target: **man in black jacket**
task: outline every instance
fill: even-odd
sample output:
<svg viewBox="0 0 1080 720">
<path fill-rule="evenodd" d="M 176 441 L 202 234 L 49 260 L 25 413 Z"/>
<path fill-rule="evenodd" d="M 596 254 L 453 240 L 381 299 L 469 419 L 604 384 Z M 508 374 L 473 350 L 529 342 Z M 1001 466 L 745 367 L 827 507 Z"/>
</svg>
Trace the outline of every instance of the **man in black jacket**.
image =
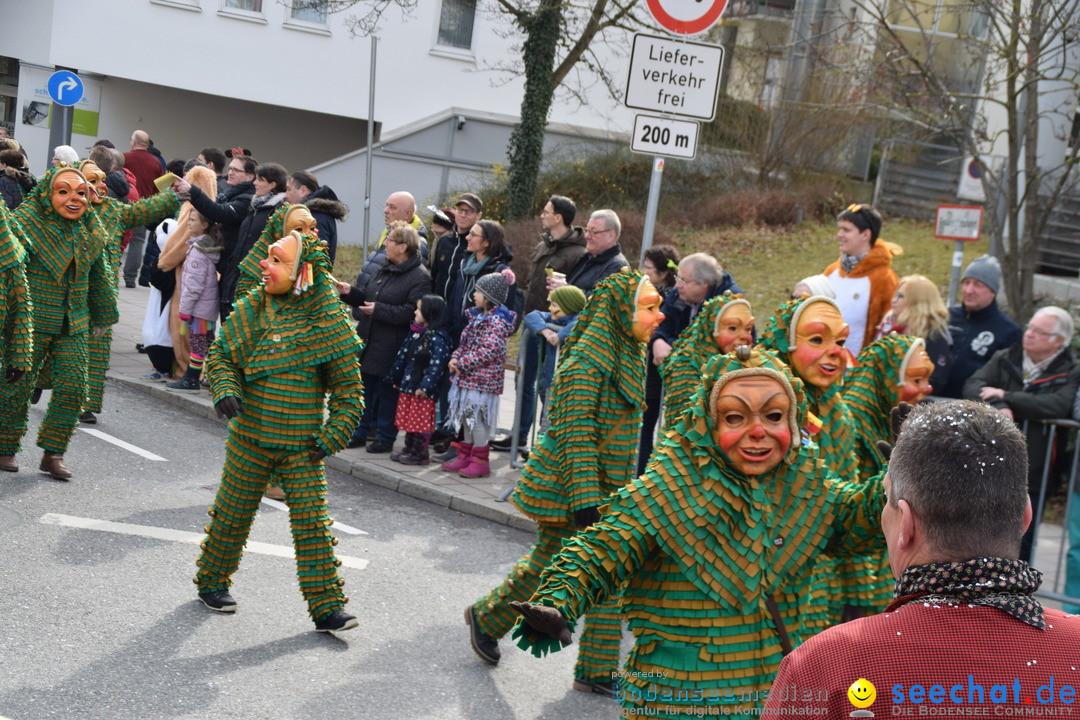
<svg viewBox="0 0 1080 720">
<path fill-rule="evenodd" d="M 285 201 L 291 204 L 305 204 L 316 221 L 319 239 L 326 242 L 331 263 L 335 262 L 338 233 L 337 223 L 343 221 L 348 213 L 348 207 L 340 201 L 335 192 L 327 186 L 321 186 L 315 176 L 305 171 L 295 171 L 289 175 L 286 182 Z"/>
<path fill-rule="evenodd" d="M 1074 331 L 1074 324 L 1068 312 L 1059 307 L 1049 306 L 1038 310 L 1030 320 L 1020 342 L 997 352 L 964 385 L 964 398 L 987 402 L 1020 425 L 1029 420 L 1026 432 L 1029 456 L 1028 488 L 1033 508 L 1038 517 L 1042 506 L 1042 479 L 1048 444 L 1049 428 L 1037 420 L 1071 417 L 1073 402 L 1080 384 L 1080 366 L 1076 363 L 1069 345 Z M 1021 560 L 1030 561 L 1034 523 L 1024 535 L 1021 548 Z M 1052 473 L 1047 484 L 1047 494 L 1054 489 Z"/>
<path fill-rule="evenodd" d="M 460 266 L 466 255 L 467 236 L 473 225 L 483 217 L 483 201 L 474 193 L 463 193 L 458 197 L 455 207 L 455 232 L 449 233 L 438 239 L 430 258 L 430 265 L 433 293 L 448 301 L 451 297 L 454 283 L 458 280 Z M 451 338 L 456 347 L 457 338 Z"/>
<path fill-rule="evenodd" d="M 621 249 L 619 238 L 621 234 L 621 222 L 614 210 L 603 209 L 592 212 L 585 228 L 586 251 L 573 266 L 563 279 L 556 276 L 547 278 L 547 292 L 567 284 L 573 285 L 579 288 L 588 296 L 599 282 L 629 264 Z"/>
</svg>

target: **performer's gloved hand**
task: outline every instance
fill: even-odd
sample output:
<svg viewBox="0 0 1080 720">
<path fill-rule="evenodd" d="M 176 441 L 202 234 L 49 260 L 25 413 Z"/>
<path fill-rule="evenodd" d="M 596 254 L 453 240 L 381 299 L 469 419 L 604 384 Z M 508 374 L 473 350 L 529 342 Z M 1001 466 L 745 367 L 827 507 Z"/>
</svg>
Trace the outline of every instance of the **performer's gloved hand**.
<svg viewBox="0 0 1080 720">
<path fill-rule="evenodd" d="M 536 633 L 543 634 L 556 639 L 564 646 L 571 644 L 571 635 L 567 622 L 559 610 L 553 607 L 533 604 L 528 602 L 510 601 L 509 605 L 514 611 L 521 615 L 530 629 Z"/>
<path fill-rule="evenodd" d="M 321 447 L 316 444 L 310 449 L 308 455 L 309 459 L 312 463 L 316 463 L 324 459 L 327 454 Z"/>
<path fill-rule="evenodd" d="M 26 371 L 9 366 L 5 369 L 4 376 L 5 381 L 9 383 L 16 383 L 25 373 Z"/>
<path fill-rule="evenodd" d="M 574 511 L 573 516 L 575 526 L 580 527 L 587 527 L 598 522 L 601 516 L 597 506 L 591 506 Z"/>
<path fill-rule="evenodd" d="M 907 417 L 914 408 L 914 406 L 906 402 L 901 402 L 895 407 L 891 409 L 890 416 L 890 422 L 892 442 L 877 441 L 877 446 L 887 463 L 891 456 L 892 448 L 898 437 L 903 423 Z"/>
<path fill-rule="evenodd" d="M 105 336 L 109 329 L 109 326 L 94 326 L 91 331 L 92 336 L 95 338 L 101 338 Z"/>
<path fill-rule="evenodd" d="M 242 405 L 239 399 L 233 396 L 227 396 L 215 404 L 216 409 L 219 417 L 223 417 L 231 419 L 237 416 L 242 410 Z"/>
</svg>

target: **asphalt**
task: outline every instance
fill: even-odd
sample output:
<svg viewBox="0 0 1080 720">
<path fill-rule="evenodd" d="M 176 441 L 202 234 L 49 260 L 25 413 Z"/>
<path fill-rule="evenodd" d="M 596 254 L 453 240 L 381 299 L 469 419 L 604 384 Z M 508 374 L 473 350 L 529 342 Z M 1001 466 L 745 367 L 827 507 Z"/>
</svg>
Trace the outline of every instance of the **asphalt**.
<svg viewBox="0 0 1080 720">
<path fill-rule="evenodd" d="M 387 454 L 371 454 L 362 449 L 346 449 L 325 460 L 328 466 L 376 485 L 461 512 L 526 531 L 535 531 L 535 524 L 518 512 L 511 503 L 498 499 L 516 483 L 520 470 L 511 466 L 510 452 L 492 452 L 491 475 L 486 478 L 467 479 L 442 470 L 436 461 L 427 466 L 405 466 L 392 462 Z M 204 387 L 198 394 L 167 391 L 163 383 L 147 383 L 139 377 L 153 371 L 147 356 L 137 351 L 136 344 L 142 343 L 142 329 L 150 289 L 145 287 L 128 288 L 121 286 L 118 290 L 120 322 L 114 326 L 110 365 L 107 377 L 112 381 L 151 395 L 161 400 L 186 408 L 192 412 L 217 422 L 226 423 L 216 413 L 208 391 Z M 499 427 L 505 429 L 512 427 L 514 410 L 513 396 L 514 378 L 512 371 L 507 371 L 506 389 L 500 407 Z M 399 434 L 397 450 L 403 436 Z"/>
</svg>

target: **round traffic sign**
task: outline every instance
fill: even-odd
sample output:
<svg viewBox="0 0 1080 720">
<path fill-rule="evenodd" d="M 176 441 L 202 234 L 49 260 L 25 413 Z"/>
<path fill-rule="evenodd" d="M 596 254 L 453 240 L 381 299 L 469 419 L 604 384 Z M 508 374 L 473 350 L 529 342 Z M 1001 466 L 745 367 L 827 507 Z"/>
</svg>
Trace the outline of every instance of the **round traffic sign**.
<svg viewBox="0 0 1080 720">
<path fill-rule="evenodd" d="M 53 72 L 48 79 L 47 86 L 50 97 L 56 104 L 64 106 L 72 106 L 78 103 L 82 98 L 85 90 L 83 82 L 75 73 L 64 70 Z"/>
<path fill-rule="evenodd" d="M 727 0 L 647 0 L 647 6 L 655 20 L 665 29 L 673 33 L 683 35 L 692 35 L 701 33 L 709 29 L 720 17 L 727 5 Z"/>
</svg>

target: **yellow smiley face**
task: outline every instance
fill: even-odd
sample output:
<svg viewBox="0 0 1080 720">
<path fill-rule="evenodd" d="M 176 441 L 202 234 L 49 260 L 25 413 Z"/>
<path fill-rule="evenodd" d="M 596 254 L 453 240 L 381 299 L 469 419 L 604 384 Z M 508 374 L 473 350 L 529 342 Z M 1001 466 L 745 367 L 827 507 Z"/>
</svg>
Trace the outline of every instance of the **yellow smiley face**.
<svg viewBox="0 0 1080 720">
<path fill-rule="evenodd" d="M 851 704 L 857 708 L 862 709 L 870 707 L 874 702 L 876 698 L 876 690 L 873 684 L 864 678 L 860 678 L 851 685 L 848 690 L 848 697 Z"/>
</svg>

